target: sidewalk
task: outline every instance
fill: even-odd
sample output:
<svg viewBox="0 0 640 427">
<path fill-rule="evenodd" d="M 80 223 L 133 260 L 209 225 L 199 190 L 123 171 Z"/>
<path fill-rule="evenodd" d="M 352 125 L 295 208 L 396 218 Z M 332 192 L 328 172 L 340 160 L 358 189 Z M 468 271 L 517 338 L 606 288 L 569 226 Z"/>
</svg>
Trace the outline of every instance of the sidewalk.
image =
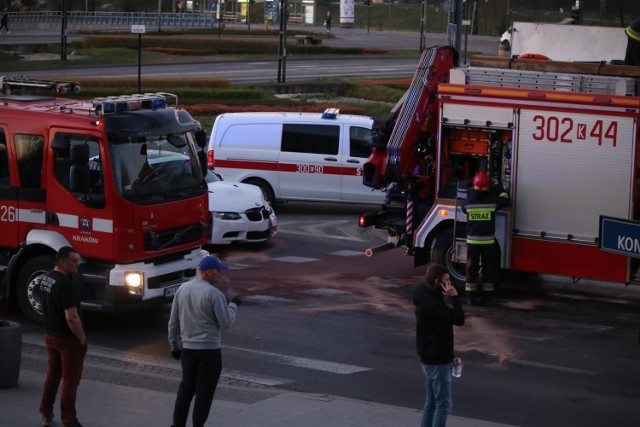
<svg viewBox="0 0 640 427">
<path fill-rule="evenodd" d="M 267 427 L 320 427 L 377 426 L 399 427 L 420 426 L 421 411 L 331 396 L 282 391 L 274 396 L 254 403 L 239 403 L 214 399 L 207 426 L 242 427 L 260 426 Z M 85 427 L 140 426 L 170 426 L 175 394 L 116 385 L 83 379 L 79 387 L 77 407 L 79 420 Z M 38 406 L 44 374 L 22 368 L 18 388 L 0 390 L 0 427 L 32 427 L 40 425 Z M 501 427 L 506 425 L 450 416 L 448 427 Z M 55 417 L 53 426 L 61 426 L 59 418 Z M 56 417 L 59 416 L 59 402 L 56 402 Z"/>
</svg>

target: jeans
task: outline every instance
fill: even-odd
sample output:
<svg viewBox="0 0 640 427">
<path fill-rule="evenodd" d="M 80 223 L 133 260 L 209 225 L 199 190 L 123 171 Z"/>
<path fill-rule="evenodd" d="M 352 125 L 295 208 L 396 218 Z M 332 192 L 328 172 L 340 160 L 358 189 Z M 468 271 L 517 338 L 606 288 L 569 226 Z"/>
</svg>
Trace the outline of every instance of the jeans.
<svg viewBox="0 0 640 427">
<path fill-rule="evenodd" d="M 57 391 L 62 380 L 62 384 L 60 401 L 61 407 L 61 420 L 64 425 L 70 424 L 77 418 L 75 405 L 76 401 L 77 389 L 81 379 L 83 368 L 84 359 L 87 349 L 86 343 L 82 345 L 77 339 L 61 339 L 46 335 L 44 339 L 48 349 L 48 367 L 39 410 L 41 414 L 49 418 L 53 418 L 53 412 Z"/>
<path fill-rule="evenodd" d="M 451 386 L 451 363 L 432 365 L 422 364 L 422 369 L 426 379 L 426 396 L 423 415 L 421 425 L 423 427 L 445 427 L 448 415 L 452 409 Z"/>
<path fill-rule="evenodd" d="M 210 409 L 222 368 L 221 349 L 201 350 L 183 349 L 181 354 L 182 370 L 182 380 L 179 387 L 174 408 L 173 421 L 173 427 L 185 427 L 187 420 L 191 403 L 195 394 L 195 400 L 192 418 L 194 427 L 203 427 L 208 417 Z"/>
</svg>

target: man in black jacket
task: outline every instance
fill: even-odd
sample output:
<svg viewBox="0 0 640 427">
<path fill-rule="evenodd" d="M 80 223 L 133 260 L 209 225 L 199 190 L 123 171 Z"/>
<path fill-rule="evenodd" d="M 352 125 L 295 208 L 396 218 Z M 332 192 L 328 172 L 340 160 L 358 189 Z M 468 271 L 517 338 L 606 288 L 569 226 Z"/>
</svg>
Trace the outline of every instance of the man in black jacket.
<svg viewBox="0 0 640 427">
<path fill-rule="evenodd" d="M 454 358 L 453 333 L 453 325 L 462 326 L 465 320 L 462 304 L 455 288 L 451 283 L 447 269 L 440 264 L 429 264 L 426 273 L 426 285 L 419 285 L 414 292 L 413 302 L 416 307 L 416 337 L 417 351 L 422 363 L 422 369 L 426 378 L 426 396 L 421 427 L 444 427 L 452 407 L 451 390 L 451 371 Z M 452 308 L 445 303 L 444 296 L 450 297 Z"/>
</svg>

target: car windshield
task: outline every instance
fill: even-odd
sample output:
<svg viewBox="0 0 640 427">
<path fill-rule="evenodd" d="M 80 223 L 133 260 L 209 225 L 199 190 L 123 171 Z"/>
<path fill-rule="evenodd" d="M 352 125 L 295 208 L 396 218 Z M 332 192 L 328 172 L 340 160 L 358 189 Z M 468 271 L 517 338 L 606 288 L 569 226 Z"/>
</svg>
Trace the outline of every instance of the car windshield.
<svg viewBox="0 0 640 427">
<path fill-rule="evenodd" d="M 219 175 L 218 175 L 210 170 L 208 170 L 205 176 L 205 179 L 207 183 L 210 183 L 222 181 L 222 180 Z"/>
<path fill-rule="evenodd" d="M 152 137 L 138 137 L 120 138 L 116 141 L 110 141 L 110 148 L 116 190 L 127 199 L 144 199 L 157 196 L 166 197 L 179 197 L 187 192 L 202 188 L 204 184 L 202 172 L 199 165 L 194 142 L 191 133 Z"/>
</svg>

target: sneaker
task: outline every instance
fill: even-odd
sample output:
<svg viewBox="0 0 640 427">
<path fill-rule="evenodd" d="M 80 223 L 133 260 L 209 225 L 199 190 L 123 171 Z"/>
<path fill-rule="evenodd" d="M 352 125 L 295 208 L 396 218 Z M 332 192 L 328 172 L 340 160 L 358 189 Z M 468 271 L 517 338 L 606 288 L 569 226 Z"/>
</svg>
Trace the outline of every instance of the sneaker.
<svg viewBox="0 0 640 427">
<path fill-rule="evenodd" d="M 42 415 L 41 418 L 42 425 L 45 427 L 49 427 L 52 425 L 53 415 L 50 416 Z"/>
<path fill-rule="evenodd" d="M 82 426 L 76 418 L 75 420 L 68 424 L 64 424 L 64 427 L 82 427 Z"/>
</svg>

